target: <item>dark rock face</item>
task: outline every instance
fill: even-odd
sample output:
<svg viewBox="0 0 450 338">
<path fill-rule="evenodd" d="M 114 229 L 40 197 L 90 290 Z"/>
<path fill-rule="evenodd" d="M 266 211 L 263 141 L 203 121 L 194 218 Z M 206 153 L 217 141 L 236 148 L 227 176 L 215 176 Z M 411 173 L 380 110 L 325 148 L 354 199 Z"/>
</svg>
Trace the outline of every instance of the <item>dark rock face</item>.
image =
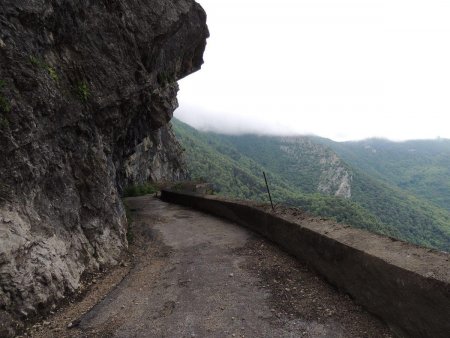
<svg viewBox="0 0 450 338">
<path fill-rule="evenodd" d="M 208 34 L 205 12 L 194 0 L 2 0 L 0 4 L 0 319 L 0 336 L 13 333 L 7 322 L 31 316 L 57 302 L 63 295 L 76 289 L 82 274 L 108 264 L 115 264 L 126 245 L 126 221 L 120 193 L 127 184 L 154 179 L 177 179 L 186 176 L 179 149 L 168 123 L 176 106 L 177 80 L 199 69 Z"/>
<path fill-rule="evenodd" d="M 188 172 L 184 162 L 183 151 L 174 134 L 171 125 L 167 125 L 162 127 L 147 137 L 135 148 L 135 152 L 127 158 L 119 173 L 120 181 L 124 182 L 124 186 L 145 183 L 150 179 L 152 181 L 179 181 L 188 178 Z"/>
</svg>

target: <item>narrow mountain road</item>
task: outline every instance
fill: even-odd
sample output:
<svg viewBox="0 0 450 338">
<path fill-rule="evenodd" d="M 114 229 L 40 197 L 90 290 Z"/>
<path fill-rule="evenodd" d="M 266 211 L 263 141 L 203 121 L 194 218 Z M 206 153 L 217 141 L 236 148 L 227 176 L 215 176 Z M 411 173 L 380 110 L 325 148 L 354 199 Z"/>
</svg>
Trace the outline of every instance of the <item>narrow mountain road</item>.
<svg viewBox="0 0 450 338">
<path fill-rule="evenodd" d="M 303 337 L 392 337 L 389 329 L 381 322 L 356 305 L 345 295 L 335 290 L 299 262 L 258 236 L 232 223 L 180 206 L 168 204 L 150 196 L 127 199 L 127 204 L 133 214 L 132 232 L 134 237 L 135 255 L 130 271 L 120 283 L 69 329 L 52 329 L 51 326 L 35 336 L 58 337 Z"/>
</svg>

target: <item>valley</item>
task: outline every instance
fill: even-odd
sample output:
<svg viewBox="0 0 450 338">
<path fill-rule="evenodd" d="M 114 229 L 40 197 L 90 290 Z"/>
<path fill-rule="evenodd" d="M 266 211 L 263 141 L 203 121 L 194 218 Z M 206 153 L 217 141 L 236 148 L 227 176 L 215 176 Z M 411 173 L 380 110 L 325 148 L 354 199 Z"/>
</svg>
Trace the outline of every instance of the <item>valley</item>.
<svg viewBox="0 0 450 338">
<path fill-rule="evenodd" d="M 247 135 L 225 135 L 198 131 L 178 120 L 173 119 L 174 131 L 184 150 L 191 179 L 212 182 L 217 194 L 242 199 L 268 201 L 262 171 L 267 173 L 273 199 L 277 203 L 301 208 L 317 216 L 324 217 L 420 245 L 450 252 L 450 211 L 447 203 L 450 199 L 450 174 L 447 163 L 450 158 L 450 141 L 444 140 L 397 143 L 384 140 L 373 140 L 340 143 L 317 137 L 286 137 Z"/>
</svg>

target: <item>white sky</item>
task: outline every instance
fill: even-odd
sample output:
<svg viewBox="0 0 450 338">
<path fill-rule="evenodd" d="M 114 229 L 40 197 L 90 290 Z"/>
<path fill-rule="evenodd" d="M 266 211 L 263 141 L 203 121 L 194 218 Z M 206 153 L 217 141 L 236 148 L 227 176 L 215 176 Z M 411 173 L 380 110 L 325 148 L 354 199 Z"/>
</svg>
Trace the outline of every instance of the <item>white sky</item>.
<svg viewBox="0 0 450 338">
<path fill-rule="evenodd" d="M 202 70 L 180 81 L 179 108 L 175 113 L 176 117 L 198 128 L 230 133 L 251 132 L 279 134 L 315 134 L 337 140 L 359 139 L 376 136 L 399 140 L 417 138 L 450 137 L 450 1 L 446 0 L 326 0 L 200 0 L 208 15 L 208 25 L 211 33 Z"/>
</svg>

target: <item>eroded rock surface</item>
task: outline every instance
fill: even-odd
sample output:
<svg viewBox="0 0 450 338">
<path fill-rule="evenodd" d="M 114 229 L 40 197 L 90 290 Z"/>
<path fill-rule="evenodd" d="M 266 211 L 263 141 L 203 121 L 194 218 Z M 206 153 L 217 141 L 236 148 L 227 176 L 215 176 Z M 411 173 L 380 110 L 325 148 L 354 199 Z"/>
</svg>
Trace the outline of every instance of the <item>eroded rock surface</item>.
<svg viewBox="0 0 450 338">
<path fill-rule="evenodd" d="M 330 195 L 333 195 L 345 198 L 351 198 L 351 184 L 353 179 L 351 171 L 336 154 L 332 154 L 327 156 L 323 156 L 320 161 L 322 168 L 319 184 L 317 190 L 322 193 Z"/>
<path fill-rule="evenodd" d="M 116 263 L 126 245 L 126 220 L 120 193 L 127 184 L 162 178 L 166 179 L 183 178 L 186 174 L 177 144 L 167 124 L 176 106 L 177 80 L 199 69 L 208 33 L 205 14 L 202 8 L 192 0 L 159 0 L 137 1 L 102 0 L 92 1 L 58 0 L 2 0 L 0 4 L 0 336 L 12 335 L 22 319 L 44 312 L 65 295 L 75 290 L 83 273 Z"/>
<path fill-rule="evenodd" d="M 329 148 L 315 142 L 307 137 L 284 137 L 280 139 L 280 149 L 294 159 L 297 159 L 300 163 L 304 161 L 312 163 L 316 166 L 316 171 L 311 173 L 311 177 L 316 177 L 317 183 L 316 191 L 324 194 L 337 196 L 349 199 L 352 195 L 352 189 L 353 173 L 345 163 Z M 299 167 L 294 169 L 301 171 L 305 169 Z"/>
</svg>

